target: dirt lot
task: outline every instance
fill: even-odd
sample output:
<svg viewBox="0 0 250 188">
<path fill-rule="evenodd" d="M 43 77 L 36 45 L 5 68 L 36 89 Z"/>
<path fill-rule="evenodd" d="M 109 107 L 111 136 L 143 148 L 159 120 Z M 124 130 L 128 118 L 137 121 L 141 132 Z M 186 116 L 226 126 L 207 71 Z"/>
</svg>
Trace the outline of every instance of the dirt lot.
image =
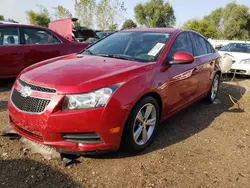
<svg viewBox="0 0 250 188">
<path fill-rule="evenodd" d="M 250 187 L 250 85 L 250 79 L 247 80 L 238 78 L 239 86 L 231 82 L 226 82 L 221 85 L 221 92 L 219 96 L 221 103 L 209 105 L 201 101 L 195 104 L 163 123 L 158 134 L 156 142 L 144 152 L 136 156 L 128 156 L 120 152 L 91 158 L 83 157 L 79 159 L 80 163 L 65 167 L 62 165 L 61 161 L 53 160 L 44 160 L 40 154 L 32 154 L 28 151 L 16 140 L 10 140 L 4 137 L 0 137 L 0 187 L 73 187 L 165 187 L 181 187 L 185 188 L 190 187 L 218 187 L 222 188 L 229 187 L 245 188 Z M 0 87 L 0 132 L 8 126 L 7 102 L 11 80 L 5 80 Z M 240 100 L 241 106 L 244 106 L 244 111 L 230 101 L 228 94 Z"/>
</svg>

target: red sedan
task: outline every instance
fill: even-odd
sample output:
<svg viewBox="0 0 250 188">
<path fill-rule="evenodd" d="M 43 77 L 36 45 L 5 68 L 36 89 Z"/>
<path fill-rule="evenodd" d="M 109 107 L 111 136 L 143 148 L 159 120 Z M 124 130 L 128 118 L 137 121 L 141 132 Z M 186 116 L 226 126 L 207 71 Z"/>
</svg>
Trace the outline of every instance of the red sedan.
<svg viewBox="0 0 250 188">
<path fill-rule="evenodd" d="M 10 126 L 19 134 L 33 141 L 56 148 L 62 153 L 70 153 L 85 154 L 92 152 L 115 151 L 123 144 L 130 151 L 140 151 L 153 142 L 159 123 L 196 101 L 204 97 L 211 102 L 215 100 L 218 92 L 220 76 L 219 60 L 220 56 L 203 36 L 192 31 L 185 31 L 173 29 L 134 29 L 118 32 L 100 41 L 88 48 L 80 54 L 72 54 L 45 61 L 25 69 L 16 80 L 12 89 L 9 104 L 9 110 Z"/>
<path fill-rule="evenodd" d="M 72 42 L 66 39 L 65 38 L 49 29 L 35 26 L 16 24 L 10 24 L 4 23 L 3 25 L 0 21 L 0 78 L 14 77 L 18 75 L 23 69 L 35 63 L 48 59 L 64 55 L 78 52 L 86 48 L 90 44 L 86 43 L 82 43 Z"/>
</svg>

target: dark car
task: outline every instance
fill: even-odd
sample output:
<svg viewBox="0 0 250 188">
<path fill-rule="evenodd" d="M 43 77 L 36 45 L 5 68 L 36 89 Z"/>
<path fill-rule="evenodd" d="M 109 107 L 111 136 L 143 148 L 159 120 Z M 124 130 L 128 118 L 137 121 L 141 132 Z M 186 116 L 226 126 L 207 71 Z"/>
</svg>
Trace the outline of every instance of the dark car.
<svg viewBox="0 0 250 188">
<path fill-rule="evenodd" d="M 23 69 L 35 63 L 48 59 L 68 54 L 73 53 L 79 52 L 84 49 L 90 44 L 86 43 L 79 43 L 70 41 L 58 34 L 51 30 L 46 28 L 28 25 L 15 24 L 5 23 L 0 23 L 0 78 L 13 77 L 17 76 Z"/>
<path fill-rule="evenodd" d="M 16 80 L 12 89 L 8 108 L 9 112 L 10 126 L 19 134 L 33 141 L 56 148 L 62 153 L 73 153 L 82 154 L 117 150 L 121 144 L 128 149 L 134 151 L 140 151 L 153 142 L 161 122 L 196 101 L 206 97 L 209 102 L 214 102 L 218 93 L 221 72 L 219 65 L 220 56 L 203 36 L 195 32 L 176 29 L 153 28 L 135 29 L 118 32 L 92 45 L 80 54 L 73 54 L 45 61 L 25 69 Z"/>
<path fill-rule="evenodd" d="M 100 39 L 104 37 L 106 37 L 116 32 L 112 31 L 101 31 L 103 32 L 98 32 L 96 33 L 97 35 Z"/>
</svg>

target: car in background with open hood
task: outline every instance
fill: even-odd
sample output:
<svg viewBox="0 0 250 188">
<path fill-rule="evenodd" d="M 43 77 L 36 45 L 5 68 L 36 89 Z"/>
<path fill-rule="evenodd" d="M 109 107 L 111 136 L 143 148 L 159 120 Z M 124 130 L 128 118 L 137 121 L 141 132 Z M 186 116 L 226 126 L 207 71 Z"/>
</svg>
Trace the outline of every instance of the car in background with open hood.
<svg viewBox="0 0 250 188">
<path fill-rule="evenodd" d="M 78 26 L 80 27 L 74 27 L 74 23 L 79 19 L 75 18 L 64 18 L 66 19 L 61 19 L 53 21 L 49 23 L 49 28 L 54 31 L 58 33 L 68 39 L 72 41 L 93 43 L 91 42 L 94 41 L 99 40 L 99 38 L 97 34 L 91 29 L 84 27 Z"/>
</svg>

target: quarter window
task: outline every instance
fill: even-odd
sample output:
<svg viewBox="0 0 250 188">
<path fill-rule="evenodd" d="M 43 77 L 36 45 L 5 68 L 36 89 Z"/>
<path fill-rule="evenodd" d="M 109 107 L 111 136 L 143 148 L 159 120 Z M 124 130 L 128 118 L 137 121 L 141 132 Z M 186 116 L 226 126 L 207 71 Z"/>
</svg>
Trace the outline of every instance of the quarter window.
<svg viewBox="0 0 250 188">
<path fill-rule="evenodd" d="M 61 43 L 59 39 L 58 39 L 53 35 L 47 31 L 41 29 L 31 28 L 24 28 L 23 30 L 25 42 L 27 44 L 39 45 L 40 44 L 56 44 Z"/>
<path fill-rule="evenodd" d="M 18 45 L 19 43 L 19 35 L 18 28 L 16 27 L 0 27 L 0 46 L 5 46 Z"/>
</svg>

